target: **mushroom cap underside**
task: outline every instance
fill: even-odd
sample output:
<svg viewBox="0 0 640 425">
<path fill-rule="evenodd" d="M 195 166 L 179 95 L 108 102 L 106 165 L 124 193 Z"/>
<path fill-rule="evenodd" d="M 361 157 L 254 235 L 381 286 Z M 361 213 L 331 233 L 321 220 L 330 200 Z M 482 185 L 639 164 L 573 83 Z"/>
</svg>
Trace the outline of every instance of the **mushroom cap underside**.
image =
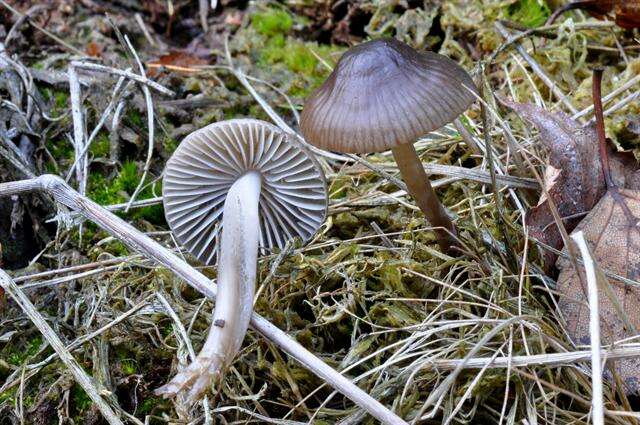
<svg viewBox="0 0 640 425">
<path fill-rule="evenodd" d="M 325 218 L 327 206 L 326 182 L 321 168 L 311 153 L 291 135 L 268 123 L 252 119 L 235 119 L 211 124 L 188 135 L 183 141 L 166 164 L 163 180 L 163 202 L 168 223 L 178 242 L 205 264 L 212 264 L 215 260 L 217 235 L 221 229 L 224 202 L 228 191 L 238 177 L 249 171 L 258 171 L 261 175 L 261 190 L 259 203 L 260 219 L 260 246 L 267 249 L 284 246 L 288 240 L 298 237 L 306 240 L 313 236 Z"/>
</svg>

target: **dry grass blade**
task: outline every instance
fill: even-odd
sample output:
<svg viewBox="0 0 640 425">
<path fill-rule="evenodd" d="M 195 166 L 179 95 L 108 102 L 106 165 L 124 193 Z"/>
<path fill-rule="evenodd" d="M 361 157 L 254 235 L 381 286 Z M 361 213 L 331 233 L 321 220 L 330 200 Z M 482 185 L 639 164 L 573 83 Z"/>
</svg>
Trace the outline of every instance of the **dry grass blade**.
<svg viewBox="0 0 640 425">
<path fill-rule="evenodd" d="M 596 268 L 588 246 L 582 232 L 577 232 L 571 236 L 577 245 L 580 251 L 585 266 L 588 296 L 589 302 L 589 322 L 591 353 L 592 375 L 593 394 L 592 398 L 593 406 L 592 416 L 594 425 L 604 425 L 604 409 L 603 392 L 601 351 L 600 340 L 600 331 L 598 301 L 598 289 L 596 273 Z"/>
<path fill-rule="evenodd" d="M 488 365 L 494 368 L 508 368 L 510 364 L 514 367 L 551 366 L 556 366 L 586 362 L 591 360 L 592 356 L 591 351 L 574 351 L 558 353 L 525 355 L 521 356 L 487 358 L 455 359 L 437 359 L 433 361 L 433 366 L 437 369 L 449 370 L 455 368 L 463 364 L 465 369 L 479 369 Z M 600 351 L 602 360 L 632 359 L 640 356 L 640 346 L 637 344 L 631 344 L 616 348 L 604 349 Z"/>
</svg>

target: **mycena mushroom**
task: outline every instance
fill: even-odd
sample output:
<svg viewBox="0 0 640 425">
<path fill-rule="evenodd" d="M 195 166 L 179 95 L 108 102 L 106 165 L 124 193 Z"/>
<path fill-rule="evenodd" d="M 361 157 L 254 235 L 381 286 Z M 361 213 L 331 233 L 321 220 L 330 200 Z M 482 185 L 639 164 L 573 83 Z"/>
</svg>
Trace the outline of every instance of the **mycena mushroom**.
<svg viewBox="0 0 640 425">
<path fill-rule="evenodd" d="M 451 122 L 466 110 L 474 100 L 477 90 L 469 74 L 453 60 L 433 52 L 419 52 L 396 39 L 378 39 L 361 44 L 350 49 L 342 56 L 330 76 L 306 101 L 301 116 L 301 131 L 308 142 L 323 149 L 347 153 L 372 153 L 391 149 L 402 176 L 410 193 L 435 230 L 441 248 L 448 251 L 455 243 L 455 227 L 436 196 L 413 145 L 416 139 Z"/>
<path fill-rule="evenodd" d="M 255 289 L 258 248 L 284 247 L 286 241 L 298 237 L 306 240 L 313 236 L 325 218 L 327 205 L 326 183 L 322 170 L 312 155 L 291 136 L 266 122 L 250 119 L 236 119 L 212 124 L 188 135 L 166 164 L 163 185 L 163 199 L 167 220 L 177 240 L 200 260 L 207 264 L 213 264 L 218 250 L 218 288 L 212 324 L 206 341 L 196 360 L 156 392 L 170 397 L 184 390 L 192 401 L 205 391 L 213 378 L 228 365 L 240 348 L 249 324 Z"/>
</svg>

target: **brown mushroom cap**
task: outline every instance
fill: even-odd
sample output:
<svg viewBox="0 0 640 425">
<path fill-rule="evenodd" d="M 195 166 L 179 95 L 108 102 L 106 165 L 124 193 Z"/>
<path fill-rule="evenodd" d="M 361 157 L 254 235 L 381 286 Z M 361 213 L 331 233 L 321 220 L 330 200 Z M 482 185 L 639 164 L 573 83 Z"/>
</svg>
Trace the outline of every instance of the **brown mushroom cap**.
<svg viewBox="0 0 640 425">
<path fill-rule="evenodd" d="M 331 75 L 306 101 L 301 117 L 301 130 L 308 142 L 326 150 L 349 153 L 364 153 L 384 151 L 401 144 L 412 143 L 418 138 L 449 123 L 466 110 L 475 99 L 473 92 L 477 91 L 472 79 L 464 69 L 451 59 L 433 52 L 419 52 L 399 41 L 389 38 L 370 41 L 351 48 L 342 56 Z"/>
</svg>

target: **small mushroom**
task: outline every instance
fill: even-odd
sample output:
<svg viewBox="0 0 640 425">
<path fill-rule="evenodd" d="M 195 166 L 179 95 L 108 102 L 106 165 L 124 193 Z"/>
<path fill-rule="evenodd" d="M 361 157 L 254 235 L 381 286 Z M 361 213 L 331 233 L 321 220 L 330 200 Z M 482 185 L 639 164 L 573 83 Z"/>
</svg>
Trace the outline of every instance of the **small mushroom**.
<svg viewBox="0 0 640 425">
<path fill-rule="evenodd" d="M 157 394 L 171 396 L 186 390 L 188 399 L 194 400 L 205 391 L 214 376 L 219 375 L 240 349 L 251 317 L 255 287 L 258 249 L 283 248 L 287 240 L 297 237 L 307 240 L 315 233 L 325 218 L 327 205 L 326 183 L 322 170 L 312 155 L 291 136 L 266 122 L 250 119 L 239 119 L 215 123 L 194 132 L 186 137 L 167 163 L 163 183 L 163 201 L 167 220 L 177 240 L 205 264 L 213 264 L 218 250 L 218 289 L 212 325 L 204 345 L 196 360 L 164 386 L 156 390 Z M 220 247 L 215 242 L 220 237 Z"/>
<path fill-rule="evenodd" d="M 437 227 L 436 234 L 441 248 L 448 251 L 455 243 L 455 227 L 436 196 L 413 145 L 416 139 L 451 122 L 466 110 L 474 100 L 477 90 L 469 74 L 451 59 L 433 52 L 419 52 L 399 41 L 390 38 L 369 41 L 349 49 L 341 58 L 330 76 L 306 101 L 301 116 L 301 131 L 308 142 L 323 149 L 347 153 L 372 153 L 391 149 L 408 190 L 432 225 Z"/>
</svg>

